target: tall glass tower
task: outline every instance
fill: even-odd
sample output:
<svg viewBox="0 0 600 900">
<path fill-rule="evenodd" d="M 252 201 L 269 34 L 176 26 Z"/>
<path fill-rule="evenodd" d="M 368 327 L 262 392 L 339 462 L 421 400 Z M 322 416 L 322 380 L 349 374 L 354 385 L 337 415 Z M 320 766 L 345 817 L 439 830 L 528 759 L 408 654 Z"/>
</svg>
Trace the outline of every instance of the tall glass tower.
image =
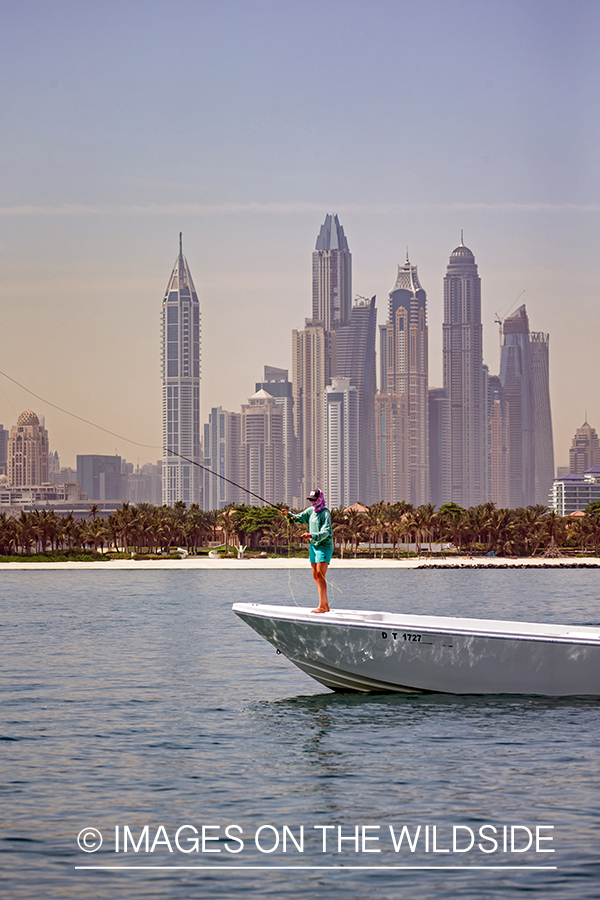
<svg viewBox="0 0 600 900">
<path fill-rule="evenodd" d="M 541 332 L 530 332 L 530 344 L 532 367 L 532 389 L 533 399 L 535 462 L 535 504 L 547 505 L 555 474 L 553 444 L 553 434 L 549 382 L 549 335 Z"/>
<path fill-rule="evenodd" d="M 481 504 L 488 499 L 487 470 L 487 406 L 482 351 L 481 288 L 478 270 L 473 253 L 461 240 L 461 244 L 451 254 L 444 283 L 443 365 L 444 371 L 444 387 L 450 402 L 450 495 L 452 500 L 465 507 Z"/>
<path fill-rule="evenodd" d="M 202 470 L 195 463 L 201 464 L 200 417 L 200 311 L 197 295 L 187 261 L 182 253 L 182 236 L 180 232 L 179 253 L 169 280 L 162 305 L 162 398 L 163 420 L 162 494 L 163 504 L 171 505 L 180 500 L 188 504 L 202 502 Z"/>
<path fill-rule="evenodd" d="M 335 330 L 332 334 L 332 376 L 349 378 L 351 384 L 358 390 L 358 410 L 359 432 L 358 438 L 359 480 L 356 499 L 369 505 L 376 499 L 375 447 L 375 434 L 374 423 L 376 384 L 376 357 L 375 353 L 376 337 L 376 299 L 374 295 L 370 300 L 358 298 L 352 307 L 350 323 Z"/>
<path fill-rule="evenodd" d="M 504 340 L 501 353 L 500 377 L 508 406 L 510 470 L 510 508 L 525 507 L 535 503 L 535 429 L 532 364 L 529 323 L 525 305 L 522 305 L 512 316 L 505 319 L 503 324 Z"/>
<path fill-rule="evenodd" d="M 405 465 L 399 467 L 398 471 L 405 470 L 408 476 L 408 496 L 398 497 L 381 496 L 382 500 L 392 502 L 402 499 L 418 506 L 429 502 L 428 395 L 428 338 L 426 293 L 419 281 L 416 266 L 411 265 L 408 256 L 403 266 L 398 266 L 397 280 L 389 296 L 388 322 L 380 327 L 381 393 L 379 401 L 380 407 L 384 393 L 391 398 L 405 397 L 408 420 L 403 439 L 404 446 L 395 451 L 405 458 Z M 377 428 L 381 430 L 381 416 Z M 381 458 L 378 462 L 381 471 Z"/>
<path fill-rule="evenodd" d="M 345 234 L 337 216 L 328 214 L 318 236 L 313 257 L 313 321 L 320 321 L 328 332 L 350 323 L 352 290 L 351 285 L 351 255 Z"/>
</svg>

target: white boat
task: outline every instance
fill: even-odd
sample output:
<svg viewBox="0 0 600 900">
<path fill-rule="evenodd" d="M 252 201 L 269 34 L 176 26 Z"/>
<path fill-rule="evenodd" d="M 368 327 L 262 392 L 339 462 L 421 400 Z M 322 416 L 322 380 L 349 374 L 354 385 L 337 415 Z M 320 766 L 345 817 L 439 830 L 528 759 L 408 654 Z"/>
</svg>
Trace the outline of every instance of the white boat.
<svg viewBox="0 0 600 900">
<path fill-rule="evenodd" d="M 351 610 L 334 610 L 325 614 L 313 614 L 309 609 L 236 602 L 232 607 L 235 613 L 304 672 L 325 686 L 337 691 L 372 692 L 438 692 L 454 694 L 501 694 L 557 696 L 600 696 L 600 627 L 576 626 Z"/>
</svg>

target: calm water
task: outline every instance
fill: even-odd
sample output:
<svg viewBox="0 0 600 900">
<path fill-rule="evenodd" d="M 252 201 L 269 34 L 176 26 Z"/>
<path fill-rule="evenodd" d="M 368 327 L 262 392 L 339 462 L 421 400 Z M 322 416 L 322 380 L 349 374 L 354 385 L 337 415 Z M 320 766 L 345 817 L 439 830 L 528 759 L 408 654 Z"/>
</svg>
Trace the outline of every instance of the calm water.
<svg viewBox="0 0 600 900">
<path fill-rule="evenodd" d="M 591 898 L 600 896 L 600 701 L 400 695 L 358 696 L 330 694 L 295 668 L 230 612 L 233 600 L 293 603 L 286 572 L 178 572 L 0 572 L 2 824 L 0 846 L 0 890 L 5 898 L 283 898 L 439 898 L 508 898 L 525 893 L 534 898 Z M 336 606 L 600 625 L 599 571 L 457 571 L 357 572 L 331 569 Z M 536 826 L 555 826 L 539 833 L 554 839 L 539 846 L 553 853 L 498 851 L 489 855 L 478 849 L 478 828 L 513 826 L 517 851 Z M 301 570 L 290 573 L 295 598 L 302 606 L 313 600 L 312 578 Z M 76 845 L 79 832 L 94 827 L 105 841 L 97 853 L 84 853 Z M 217 869 L 92 870 L 76 866 L 221 866 Z M 470 827 L 477 837 L 473 850 L 444 853 L 431 850 L 434 825 L 437 851 L 452 847 L 452 826 L 459 825 L 457 850 L 466 847 Z M 122 841 L 126 826 L 140 850 L 115 854 L 115 825 Z M 416 850 L 403 843 L 396 853 L 389 826 L 397 837 L 406 824 Z M 205 825 L 205 853 L 188 840 Z M 308 866 L 388 866 L 371 870 L 312 868 Z M 447 866 L 443 869 L 393 869 L 389 866 Z"/>
</svg>

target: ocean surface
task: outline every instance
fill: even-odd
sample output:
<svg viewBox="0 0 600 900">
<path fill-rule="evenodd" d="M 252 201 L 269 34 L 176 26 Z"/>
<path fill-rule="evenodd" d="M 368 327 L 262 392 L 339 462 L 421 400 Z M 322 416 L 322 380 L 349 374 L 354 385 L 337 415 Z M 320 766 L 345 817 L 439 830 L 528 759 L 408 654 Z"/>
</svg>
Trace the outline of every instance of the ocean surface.
<svg viewBox="0 0 600 900">
<path fill-rule="evenodd" d="M 315 604 L 310 571 L 75 571 L 0 572 L 0 763 L 1 767 L 0 894 L 6 900 L 25 898 L 112 900 L 119 898 L 327 898 L 331 900 L 450 898 L 600 898 L 600 700 L 424 695 L 344 695 L 328 692 L 289 663 L 230 612 L 233 601 Z M 435 570 L 357 571 L 334 568 L 330 569 L 332 606 L 590 625 L 600 625 L 600 572 L 592 570 Z"/>
</svg>

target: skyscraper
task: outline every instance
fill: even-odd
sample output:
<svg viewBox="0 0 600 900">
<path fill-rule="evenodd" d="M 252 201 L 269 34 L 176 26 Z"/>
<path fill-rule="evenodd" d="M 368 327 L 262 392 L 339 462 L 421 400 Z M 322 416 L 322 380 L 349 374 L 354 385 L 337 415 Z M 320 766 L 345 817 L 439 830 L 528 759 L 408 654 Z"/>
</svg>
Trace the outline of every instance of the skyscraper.
<svg viewBox="0 0 600 900">
<path fill-rule="evenodd" d="M 194 463 L 201 464 L 200 417 L 200 309 L 197 295 L 187 261 L 182 253 L 182 237 L 180 232 L 179 253 L 167 286 L 162 306 L 162 396 L 163 418 L 163 504 L 170 505 L 183 500 L 187 505 L 201 502 L 202 469 Z"/>
<path fill-rule="evenodd" d="M 235 485 L 240 484 L 241 417 L 239 413 L 228 412 L 221 407 L 213 408 L 209 415 L 209 422 L 204 425 L 204 439 L 203 443 L 204 463 L 203 507 L 207 511 L 222 509 L 231 503 L 245 503 L 248 496 Z"/>
<path fill-rule="evenodd" d="M 313 257 L 313 307 L 312 320 L 321 322 L 327 331 L 331 331 L 340 326 L 348 324 L 350 320 L 352 291 L 351 278 L 351 255 L 343 228 L 340 224 L 337 216 L 328 214 L 318 236 Z"/>
<path fill-rule="evenodd" d="M 429 448 L 430 470 L 430 502 L 438 508 L 452 499 L 450 489 L 450 404 L 446 390 L 442 388 L 429 388 L 428 394 L 429 400 Z"/>
<path fill-rule="evenodd" d="M 6 475 L 8 449 L 9 431 L 0 424 L 0 475 Z"/>
<path fill-rule="evenodd" d="M 569 453 L 570 469 L 570 473 L 578 475 L 582 475 L 588 470 L 596 466 L 600 465 L 600 441 L 597 432 L 586 420 L 582 426 L 577 429 L 572 441 L 572 445 Z"/>
<path fill-rule="evenodd" d="M 376 361 L 375 357 L 376 335 L 376 297 L 369 299 L 359 298 L 353 303 L 349 324 L 338 328 L 333 332 L 331 345 L 332 365 L 332 376 L 349 378 L 350 382 L 358 390 L 359 444 L 358 451 L 360 467 L 357 498 L 368 505 L 376 499 L 375 442 L 374 416 L 375 412 L 374 404 L 376 391 Z"/>
<path fill-rule="evenodd" d="M 304 330 L 294 330 L 292 334 L 293 351 L 292 364 L 292 374 L 296 436 L 297 481 L 296 495 L 297 505 L 301 505 L 310 491 L 323 484 L 324 446 L 323 398 L 326 386 L 329 382 L 330 364 L 330 335 L 320 322 L 306 321 Z"/>
<path fill-rule="evenodd" d="M 481 288 L 477 265 L 472 251 L 464 245 L 461 237 L 461 244 L 451 254 L 444 283 L 443 365 L 444 371 L 444 386 L 450 402 L 450 491 L 452 500 L 465 508 L 487 501 L 487 409 L 482 351 Z"/>
<path fill-rule="evenodd" d="M 521 305 L 513 316 L 506 319 L 503 324 L 504 342 L 501 353 L 500 378 L 508 407 L 509 437 L 510 492 L 510 508 L 530 506 L 535 503 L 535 432 L 533 398 L 532 364 L 528 318 L 525 305 Z"/>
<path fill-rule="evenodd" d="M 126 499 L 127 477 L 122 471 L 122 460 L 120 456 L 92 455 L 77 455 L 77 480 L 81 487 L 81 491 L 87 495 L 91 502 L 122 502 Z"/>
<path fill-rule="evenodd" d="M 429 501 L 428 400 L 428 332 L 426 314 L 426 294 L 419 282 L 416 266 L 412 266 L 407 258 L 404 266 L 398 266 L 397 280 L 389 296 L 388 322 L 380 327 L 381 353 L 381 392 L 393 396 L 406 395 L 408 426 L 406 457 L 409 487 L 409 496 L 402 498 L 418 506 Z"/>
<path fill-rule="evenodd" d="M 324 488 L 328 505 L 332 508 L 343 508 L 357 501 L 358 497 L 360 464 L 359 455 L 359 404 L 358 391 L 349 378 L 333 377 L 331 385 L 326 387 L 324 401 L 325 446 L 324 461 Z"/>
<path fill-rule="evenodd" d="M 406 392 L 399 394 L 381 392 L 375 396 L 375 431 L 377 466 L 378 496 L 380 500 L 391 504 L 403 501 L 409 502 L 410 494 L 409 465 L 409 430 L 408 397 Z"/>
<path fill-rule="evenodd" d="M 335 377 L 348 379 L 357 390 L 359 425 L 360 482 L 357 493 L 363 501 L 370 502 L 374 491 L 374 439 L 373 422 L 376 373 L 375 358 L 376 311 L 374 298 L 367 300 L 361 297 L 352 307 L 351 272 L 351 257 L 347 239 L 336 215 L 327 214 L 318 236 L 312 261 L 313 283 L 313 317 L 306 320 L 304 330 L 293 331 L 293 362 L 292 373 L 296 438 L 296 466 L 297 470 L 295 498 L 301 503 L 308 492 L 324 483 L 327 448 L 323 416 L 326 408 L 324 401 L 325 389 Z"/>
<path fill-rule="evenodd" d="M 530 343 L 532 366 L 532 385 L 534 420 L 535 487 L 535 504 L 547 505 L 550 490 L 555 476 L 552 421 L 549 386 L 549 335 L 539 332 L 530 332 Z"/>
<path fill-rule="evenodd" d="M 510 449 L 509 416 L 508 406 L 504 389 L 498 376 L 492 376 L 489 380 L 489 417 L 490 499 L 498 508 L 508 508 L 510 504 Z"/>
<path fill-rule="evenodd" d="M 35 413 L 30 410 L 25 410 L 19 416 L 16 425 L 11 428 L 8 443 L 7 476 L 8 482 L 12 487 L 35 486 L 47 483 L 49 479 L 49 455 L 48 432 Z"/>
<path fill-rule="evenodd" d="M 244 501 L 250 505 L 265 505 L 259 497 L 272 504 L 280 502 L 283 495 L 284 465 L 283 409 L 269 393 L 261 389 L 255 393 L 241 409 L 241 448 L 240 483 L 244 485 L 257 496 L 248 495 Z"/>
<path fill-rule="evenodd" d="M 293 384 L 288 380 L 288 370 L 270 366 L 264 366 L 264 381 L 255 384 L 255 391 L 265 390 L 282 407 L 283 419 L 284 461 L 283 459 L 284 472 L 283 476 L 284 484 L 282 499 L 287 505 L 294 505 L 293 499 L 296 494 L 296 456 L 295 445 Z"/>
</svg>

